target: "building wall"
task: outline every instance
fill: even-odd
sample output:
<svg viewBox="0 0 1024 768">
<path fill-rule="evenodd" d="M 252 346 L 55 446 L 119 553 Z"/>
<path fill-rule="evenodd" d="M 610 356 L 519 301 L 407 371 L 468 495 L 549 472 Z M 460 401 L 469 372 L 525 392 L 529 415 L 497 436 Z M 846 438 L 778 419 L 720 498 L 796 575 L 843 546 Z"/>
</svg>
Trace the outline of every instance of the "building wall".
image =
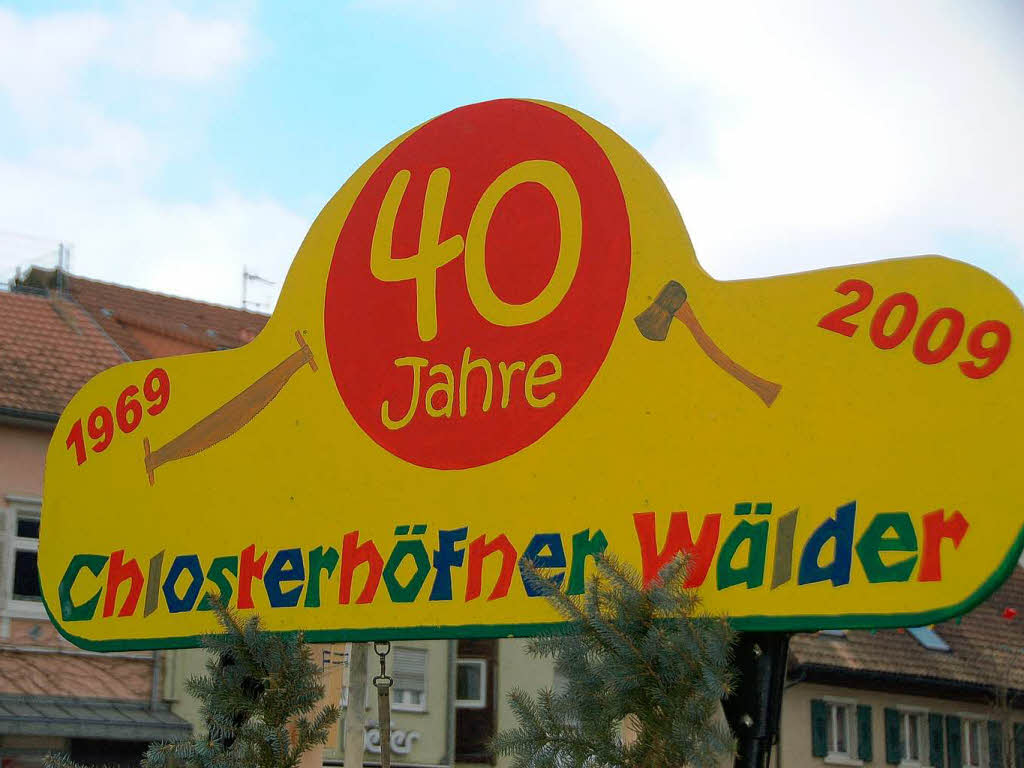
<svg viewBox="0 0 1024 768">
<path fill-rule="evenodd" d="M 16 550 L 32 551 L 26 544 L 32 537 L 16 536 L 18 513 L 40 518 L 45 457 L 52 434 L 50 430 L 0 422 L 0 694 L 30 697 L 50 697 L 106 698 L 149 701 L 152 692 L 153 656 L 147 652 L 108 654 L 96 654 L 78 649 L 59 635 L 47 616 L 42 602 L 12 599 L 13 568 Z M 88 754 L 90 749 L 105 749 L 104 745 L 92 740 L 66 738 L 57 733 L 46 736 L 28 736 L 10 732 L 15 728 L 3 722 L 0 726 L 0 760 L 6 766 L 38 766 L 47 752 L 63 751 L 80 756 Z M 141 750 L 142 743 L 117 742 L 114 746 L 116 754 L 122 754 L 124 749 Z"/>
<path fill-rule="evenodd" d="M 425 712 L 392 710 L 392 730 L 414 736 L 409 754 L 392 754 L 393 765 L 447 765 L 449 696 L 448 641 L 396 641 L 392 647 L 424 648 L 427 652 L 427 699 Z M 526 653 L 527 640 L 506 639 L 499 642 L 496 688 L 498 692 L 496 705 L 497 729 L 514 727 L 516 723 L 507 701 L 507 692 L 517 686 L 529 691 L 554 686 L 554 673 L 551 661 L 534 659 Z M 190 676 L 204 673 L 207 654 L 203 649 L 169 652 L 164 696 L 171 702 L 173 711 L 201 730 L 198 702 L 184 693 L 184 682 Z M 341 722 L 324 752 L 325 763 L 338 763 L 343 757 L 343 713 Z M 366 713 L 367 721 L 377 721 L 377 704 L 375 691 L 371 689 Z M 371 654 L 369 668 L 370 678 L 379 671 L 377 658 Z M 368 751 L 363 754 L 366 762 L 378 762 L 379 755 Z M 511 760 L 498 760 L 498 767 L 511 766 Z M 347 684 L 347 669 L 342 671 L 342 683 Z M 472 768 L 473 764 L 456 763 L 465 768 Z"/>
<path fill-rule="evenodd" d="M 62 642 L 46 615 L 42 604 L 15 607 L 9 604 L 14 552 L 11 540 L 15 532 L 16 505 L 20 506 L 20 500 L 25 500 L 27 509 L 38 509 L 42 499 L 43 475 L 46 451 L 52 434 L 49 430 L 0 422 L 0 642 L 7 644 L 30 644 L 34 646 L 58 647 Z"/>
<path fill-rule="evenodd" d="M 0 423 L 0 498 L 9 494 L 26 495 L 41 498 L 42 493 L 45 456 L 51 434 L 49 430 L 10 425 Z"/>
<path fill-rule="evenodd" d="M 392 764 L 447 765 L 448 681 L 448 641 L 396 641 L 392 643 L 392 649 L 405 648 L 423 649 L 427 651 L 426 669 L 426 705 L 424 711 L 403 711 L 398 704 L 391 709 L 391 732 L 401 731 L 409 747 L 407 754 L 392 754 Z M 366 704 L 366 721 L 376 723 L 378 707 L 376 691 L 370 682 L 379 672 L 379 659 L 372 651 L 372 644 L 369 644 L 368 682 L 369 694 Z M 336 738 L 325 751 L 325 760 L 341 760 L 343 756 L 343 730 L 344 710 Z M 366 761 L 379 762 L 379 754 L 368 751 L 363 754 Z M 347 685 L 347 667 L 342 673 L 342 684 Z M 387 667 L 389 674 L 393 671 L 390 656 Z"/>
<path fill-rule="evenodd" d="M 200 732 L 205 731 L 199 712 L 199 701 L 185 692 L 185 683 L 188 678 L 205 674 L 206 664 L 209 654 L 204 649 L 186 649 L 182 650 L 164 652 L 164 664 L 163 697 L 170 705 L 171 711 L 191 724 L 194 731 Z"/>
<path fill-rule="evenodd" d="M 885 708 L 903 708 L 921 710 L 925 712 L 962 717 L 969 715 L 986 721 L 995 720 L 1003 723 L 1003 734 L 1012 733 L 1012 723 L 1024 721 L 1024 712 L 1009 713 L 996 707 L 947 699 L 905 695 L 897 692 L 876 691 L 805 683 L 799 683 L 787 689 L 784 696 L 780 740 L 781 759 L 775 764 L 780 768 L 803 768 L 807 766 L 843 765 L 852 766 L 869 765 L 886 766 Z M 816 699 L 825 700 L 831 699 L 848 700 L 856 705 L 871 706 L 872 758 L 871 762 L 815 757 L 812 753 L 811 701 Z M 926 753 L 920 765 L 929 766 L 928 758 Z M 989 765 L 986 754 L 983 765 Z"/>
<path fill-rule="evenodd" d="M 507 695 L 513 688 L 518 687 L 532 694 L 541 689 L 554 687 L 554 668 L 551 660 L 532 657 L 527 653 L 528 639 L 507 639 L 499 642 L 497 692 L 498 690 L 497 715 L 497 730 L 504 730 L 516 727 L 517 723 L 509 704 Z M 504 768 L 511 765 L 509 758 L 500 758 L 497 765 Z"/>
<path fill-rule="evenodd" d="M 448 641 L 394 641 L 392 649 L 405 648 L 426 650 L 426 702 L 424 711 L 404 711 L 400 703 L 392 709 L 391 732 L 401 731 L 410 747 L 407 754 L 393 754 L 392 765 L 447 765 L 448 683 Z M 205 673 L 208 653 L 201 649 L 168 652 L 167 674 L 165 693 L 173 712 L 189 722 L 200 732 L 206 729 L 199 716 L 199 702 L 185 692 L 184 683 L 189 677 Z M 343 759 L 344 709 L 339 726 L 331 735 L 324 751 L 325 763 L 337 763 Z M 377 691 L 371 686 L 365 705 L 367 724 L 377 722 Z M 341 674 L 340 686 L 347 686 L 347 664 L 326 668 L 327 674 Z M 369 680 L 379 672 L 379 661 L 371 650 L 368 667 Z M 363 759 L 368 762 L 379 762 L 379 753 L 365 751 Z M 314 658 L 330 650 L 331 646 L 313 645 Z M 349 652 L 346 643 L 332 647 L 339 652 Z M 388 671 L 393 672 L 389 656 Z"/>
</svg>

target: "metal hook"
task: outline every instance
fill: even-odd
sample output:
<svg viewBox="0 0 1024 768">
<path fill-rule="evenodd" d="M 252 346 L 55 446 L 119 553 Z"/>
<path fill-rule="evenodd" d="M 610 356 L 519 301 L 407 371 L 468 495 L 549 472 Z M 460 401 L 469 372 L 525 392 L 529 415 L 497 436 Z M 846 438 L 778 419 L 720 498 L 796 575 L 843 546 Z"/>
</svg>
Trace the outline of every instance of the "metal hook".
<svg viewBox="0 0 1024 768">
<path fill-rule="evenodd" d="M 372 679 L 372 684 L 378 688 L 390 688 L 393 684 L 393 679 L 386 674 L 386 657 L 390 653 L 391 647 L 390 641 L 374 641 L 374 652 L 379 656 L 380 666 L 380 674 Z"/>
</svg>

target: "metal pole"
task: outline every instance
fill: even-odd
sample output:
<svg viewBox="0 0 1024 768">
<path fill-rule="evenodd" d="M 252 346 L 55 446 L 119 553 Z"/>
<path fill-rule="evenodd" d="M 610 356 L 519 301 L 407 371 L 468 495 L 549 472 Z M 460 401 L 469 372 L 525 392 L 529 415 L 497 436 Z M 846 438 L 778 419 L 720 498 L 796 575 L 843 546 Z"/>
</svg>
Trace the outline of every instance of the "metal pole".
<svg viewBox="0 0 1024 768">
<path fill-rule="evenodd" d="M 380 674 L 373 678 L 373 683 L 378 689 L 378 725 L 380 736 L 381 762 L 381 768 L 390 768 L 391 764 L 390 743 L 390 701 L 389 692 L 394 680 L 386 674 L 386 657 L 390 651 L 390 641 L 374 641 L 374 652 L 378 654 L 380 663 Z"/>
<path fill-rule="evenodd" d="M 449 768 L 454 768 L 456 755 L 456 715 L 455 698 L 457 679 L 457 654 L 458 640 L 447 640 L 448 658 L 448 683 L 446 701 L 446 748 L 447 760 Z"/>
<path fill-rule="evenodd" d="M 737 740 L 737 752 L 734 768 L 769 768 L 772 748 L 778 737 L 790 634 L 770 633 L 742 633 L 736 647 L 735 666 L 739 673 L 735 690 L 722 703 L 725 716 Z"/>
<path fill-rule="evenodd" d="M 62 296 L 64 291 L 64 280 L 63 276 L 64 270 L 64 259 L 65 247 L 63 242 L 60 242 L 58 246 L 58 261 L 56 273 L 56 291 L 58 296 Z"/>
<path fill-rule="evenodd" d="M 152 653 L 152 672 L 150 702 L 150 710 L 156 710 L 160 702 L 163 698 L 161 688 L 161 665 L 163 661 L 163 654 L 155 649 Z"/>
<path fill-rule="evenodd" d="M 350 648 L 349 660 L 348 697 L 344 726 L 344 760 L 345 768 L 361 768 L 363 762 L 366 719 L 366 710 L 368 671 L 368 648 L 365 642 L 352 642 Z"/>
</svg>

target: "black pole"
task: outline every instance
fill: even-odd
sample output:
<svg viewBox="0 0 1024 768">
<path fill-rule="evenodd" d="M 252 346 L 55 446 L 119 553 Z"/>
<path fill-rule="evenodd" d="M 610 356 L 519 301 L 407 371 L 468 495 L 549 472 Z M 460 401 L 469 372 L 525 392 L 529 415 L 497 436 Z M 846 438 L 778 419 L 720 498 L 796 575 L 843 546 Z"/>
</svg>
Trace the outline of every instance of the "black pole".
<svg viewBox="0 0 1024 768">
<path fill-rule="evenodd" d="M 785 633 L 763 633 L 741 633 L 735 648 L 735 664 L 738 674 L 734 691 L 722 701 L 725 716 L 737 740 L 737 752 L 734 768 L 769 768 L 772 746 L 777 743 L 790 635 Z"/>
</svg>

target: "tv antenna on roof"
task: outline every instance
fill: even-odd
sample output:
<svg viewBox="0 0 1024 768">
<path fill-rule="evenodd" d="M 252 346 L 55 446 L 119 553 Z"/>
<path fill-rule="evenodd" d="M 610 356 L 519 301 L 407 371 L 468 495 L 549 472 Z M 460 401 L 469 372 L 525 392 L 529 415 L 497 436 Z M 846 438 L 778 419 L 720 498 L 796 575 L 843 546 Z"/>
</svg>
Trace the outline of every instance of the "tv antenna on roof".
<svg viewBox="0 0 1024 768">
<path fill-rule="evenodd" d="M 58 295 L 63 295 L 67 287 L 67 276 L 70 272 L 70 264 L 71 250 L 69 245 L 61 241 L 58 246 L 58 256 L 57 267 L 55 272 L 56 288 Z"/>
<path fill-rule="evenodd" d="M 257 309 L 264 306 L 264 303 L 252 301 L 248 300 L 248 284 L 253 281 L 259 282 L 271 286 L 276 284 L 264 278 L 255 273 L 249 272 L 247 266 L 243 265 L 242 303 L 242 310 L 248 310 L 251 305 Z"/>
</svg>

